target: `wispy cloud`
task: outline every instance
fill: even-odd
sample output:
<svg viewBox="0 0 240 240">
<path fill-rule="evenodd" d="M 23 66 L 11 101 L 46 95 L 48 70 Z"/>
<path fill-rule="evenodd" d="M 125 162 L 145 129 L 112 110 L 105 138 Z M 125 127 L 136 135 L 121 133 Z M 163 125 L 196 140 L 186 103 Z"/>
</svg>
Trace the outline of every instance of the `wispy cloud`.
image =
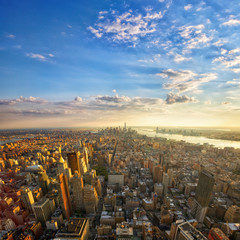
<svg viewBox="0 0 240 240">
<path fill-rule="evenodd" d="M 120 15 L 114 16 L 113 20 L 108 19 L 104 22 L 99 22 L 101 23 L 96 24 L 95 28 L 91 26 L 88 28 L 95 36 L 99 38 L 103 36 L 104 34 L 109 35 L 109 37 L 114 41 L 135 42 L 140 38 L 138 37 L 143 37 L 150 33 L 152 33 L 156 31 L 156 25 L 150 20 L 161 17 L 163 15 L 154 13 L 154 14 L 147 13 L 147 14 L 144 18 L 141 14 L 135 15 L 133 15 L 131 10 Z"/>
<path fill-rule="evenodd" d="M 163 77 L 161 78 L 166 78 L 170 80 L 171 81 L 163 84 L 163 88 L 168 89 L 176 90 L 180 92 L 186 92 L 192 90 L 196 91 L 197 89 L 198 91 L 199 86 L 210 81 L 215 80 L 218 76 L 214 73 L 210 73 L 198 74 L 190 70 L 184 70 L 176 71 L 172 69 L 166 69 L 168 70 L 163 70 L 162 72 L 157 74 L 157 75 Z"/>
<path fill-rule="evenodd" d="M 228 81 L 225 83 L 229 85 L 240 86 L 240 79 L 234 79 L 232 81 Z"/>
<path fill-rule="evenodd" d="M 132 100 L 128 97 L 124 96 L 119 97 L 118 95 L 114 96 L 102 96 L 96 97 L 96 100 L 102 102 L 102 101 L 105 102 L 119 103 L 124 102 L 129 102 Z"/>
<path fill-rule="evenodd" d="M 233 26 L 240 25 L 240 20 L 236 19 L 229 19 L 229 20 L 223 23 L 222 25 L 229 26 Z"/>
<path fill-rule="evenodd" d="M 183 26 L 179 28 L 179 33 L 183 39 L 187 39 L 182 43 L 189 49 L 193 49 L 196 48 L 209 46 L 209 44 L 213 39 L 213 37 L 211 36 L 207 36 L 206 33 L 203 32 L 204 26 L 203 24 L 199 24 L 201 25 L 189 26 Z"/>
<path fill-rule="evenodd" d="M 174 56 L 174 60 L 177 64 L 178 63 L 185 61 L 190 61 L 192 58 L 191 57 L 187 58 L 189 57 L 185 57 L 182 55 L 176 54 L 175 58 Z"/>
<path fill-rule="evenodd" d="M 173 93 L 169 93 L 167 96 L 166 101 L 167 104 L 184 103 L 194 102 L 198 102 L 197 101 L 194 97 L 190 97 L 186 95 L 183 95 L 181 96 L 177 94 Z"/>
<path fill-rule="evenodd" d="M 5 37 L 9 38 L 14 39 L 16 36 L 12 34 L 9 34 Z"/>
<path fill-rule="evenodd" d="M 16 99 L 12 99 L 8 100 L 4 99 L 0 99 L 0 107 L 4 107 L 4 111 L 10 114 L 16 114 L 36 116 L 40 115 L 44 116 L 61 115 L 77 115 L 82 114 L 83 111 L 91 115 L 101 113 L 101 115 L 107 114 L 110 112 L 116 112 L 120 113 L 123 112 L 127 114 L 148 112 L 161 111 L 164 109 L 165 101 L 160 98 L 147 98 L 135 97 L 131 98 L 126 96 L 118 96 L 117 94 L 114 96 L 109 96 L 105 95 L 101 96 L 94 96 L 83 100 L 82 98 L 78 96 L 73 99 L 75 100 L 67 101 L 59 101 L 53 102 L 38 98 L 32 97 L 27 98 L 23 97 Z M 18 107 L 13 109 L 9 106 L 13 105 L 17 105 L 18 103 Z"/>
<path fill-rule="evenodd" d="M 184 5 L 184 9 L 187 11 L 191 9 L 192 8 L 192 4 L 189 4 L 185 6 Z"/>
<path fill-rule="evenodd" d="M 229 54 L 233 54 L 240 53 L 240 48 L 235 48 L 237 49 L 233 49 L 229 51 Z"/>
<path fill-rule="evenodd" d="M 197 8 L 196 10 L 197 12 L 205 10 L 209 8 L 210 7 L 205 5 L 207 4 L 203 1 L 201 2 L 200 3 Z"/>
<path fill-rule="evenodd" d="M 74 101 L 78 102 L 82 102 L 84 100 L 80 97 L 78 96 L 76 97 L 75 97 Z"/>
<path fill-rule="evenodd" d="M 34 59 L 41 61 L 46 61 L 46 57 L 40 54 L 36 53 L 27 53 L 26 56 L 27 56 Z"/>
<path fill-rule="evenodd" d="M 20 103 L 31 103 L 42 104 L 46 104 L 48 101 L 47 100 L 36 97 L 31 97 L 33 96 L 27 97 L 20 96 L 19 98 L 13 99 L 0 99 L 0 105 L 14 105 Z"/>
<path fill-rule="evenodd" d="M 228 69 L 236 73 L 239 73 L 240 71 L 240 48 L 235 48 L 237 49 L 233 49 L 228 52 L 226 51 L 221 51 L 222 56 L 220 56 L 216 58 L 213 59 L 212 63 L 218 63 L 218 62 L 222 64 Z"/>
<path fill-rule="evenodd" d="M 117 42 L 130 42 L 135 44 L 139 39 L 157 31 L 157 25 L 158 21 L 162 19 L 166 11 L 169 1 L 166 2 L 165 10 L 157 11 L 153 11 L 152 8 L 146 8 L 145 13 L 141 13 L 135 12 L 131 9 L 121 14 L 114 10 L 110 11 L 103 11 L 99 12 L 98 21 L 94 26 L 89 26 L 88 28 L 97 38 L 101 38 L 104 36 L 108 39 Z"/>
<path fill-rule="evenodd" d="M 42 55 L 44 54 L 34 53 L 27 53 L 26 56 L 33 59 L 43 62 L 47 61 L 50 59 L 47 57 L 53 58 L 54 56 L 55 55 L 51 53 L 47 54 Z"/>
<path fill-rule="evenodd" d="M 211 44 L 218 47 L 220 47 L 227 43 L 228 41 L 225 39 L 219 38 L 221 39 L 219 39 L 215 42 Z"/>
<path fill-rule="evenodd" d="M 88 28 L 97 38 L 101 38 L 103 34 L 101 31 L 101 30 L 96 29 L 91 26 L 88 27 Z"/>
<path fill-rule="evenodd" d="M 138 62 L 143 63 L 150 63 L 159 62 L 160 60 L 161 55 L 159 54 L 154 54 L 151 58 L 147 59 L 139 59 Z"/>
</svg>

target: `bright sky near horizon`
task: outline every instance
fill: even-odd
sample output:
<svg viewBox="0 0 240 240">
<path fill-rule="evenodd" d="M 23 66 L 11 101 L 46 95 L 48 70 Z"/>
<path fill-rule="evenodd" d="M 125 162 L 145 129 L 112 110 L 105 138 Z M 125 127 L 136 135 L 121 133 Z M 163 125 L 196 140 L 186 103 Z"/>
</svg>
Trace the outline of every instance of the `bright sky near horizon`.
<svg viewBox="0 0 240 240">
<path fill-rule="evenodd" d="M 240 126 L 240 1 L 210 0 L 199 1 L 193 0 L 130 0 L 126 1 L 94 0 L 85 1 L 73 0 L 69 1 L 59 0 L 1 0 L 0 7 L 0 128 L 60 127 L 97 126 L 122 125 L 126 121 L 128 125 L 211 126 Z"/>
</svg>

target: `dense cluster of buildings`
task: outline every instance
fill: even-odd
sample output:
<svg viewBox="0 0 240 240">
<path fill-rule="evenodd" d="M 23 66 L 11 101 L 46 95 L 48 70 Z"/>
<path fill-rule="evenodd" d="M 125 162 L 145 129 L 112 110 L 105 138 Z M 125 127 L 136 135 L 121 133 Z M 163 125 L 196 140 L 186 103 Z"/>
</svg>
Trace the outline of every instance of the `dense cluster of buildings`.
<svg viewBox="0 0 240 240">
<path fill-rule="evenodd" d="M 71 239 L 142 239 L 146 240 L 155 239 L 168 239 L 172 240 L 193 239 L 240 239 L 240 176 L 236 172 L 240 167 L 240 150 L 229 148 L 220 149 L 207 145 L 196 145 L 184 142 L 171 141 L 160 138 L 152 138 L 137 134 L 138 132 L 125 128 L 109 128 L 97 131 L 81 130 L 41 130 L 25 135 L 22 131 L 16 142 L 2 144 L 0 150 L 0 239 L 54 239 L 58 240 Z"/>
</svg>

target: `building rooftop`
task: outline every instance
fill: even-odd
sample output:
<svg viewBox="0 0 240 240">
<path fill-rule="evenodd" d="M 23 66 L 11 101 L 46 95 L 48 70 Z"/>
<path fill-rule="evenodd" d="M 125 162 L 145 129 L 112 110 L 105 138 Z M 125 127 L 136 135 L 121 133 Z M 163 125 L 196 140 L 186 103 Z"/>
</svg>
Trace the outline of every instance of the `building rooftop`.
<svg viewBox="0 0 240 240">
<path fill-rule="evenodd" d="M 191 236 L 193 239 L 202 240 L 206 240 L 207 238 L 200 232 L 195 228 L 188 222 L 185 222 L 183 223 L 178 226 L 180 230 L 186 234 L 189 238 L 189 240 Z"/>
<path fill-rule="evenodd" d="M 57 238 L 61 238 L 62 239 L 66 238 L 67 239 L 71 237 L 75 237 L 80 238 L 83 233 L 85 228 L 87 227 L 88 223 L 88 219 L 86 218 L 71 218 L 68 222 L 66 226 L 60 229 L 60 230 L 56 235 Z"/>
<path fill-rule="evenodd" d="M 33 206 L 37 206 L 35 207 L 39 206 L 39 207 L 43 205 L 43 203 L 44 205 L 46 201 L 49 201 L 49 199 L 43 198 L 39 200 L 39 201 L 34 203 Z"/>
</svg>

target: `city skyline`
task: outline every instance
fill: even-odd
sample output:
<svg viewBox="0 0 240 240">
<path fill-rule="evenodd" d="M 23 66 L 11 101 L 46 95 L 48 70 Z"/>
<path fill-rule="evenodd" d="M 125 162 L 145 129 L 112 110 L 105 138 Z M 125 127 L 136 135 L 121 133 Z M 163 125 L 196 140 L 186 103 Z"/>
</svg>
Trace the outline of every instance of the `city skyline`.
<svg viewBox="0 0 240 240">
<path fill-rule="evenodd" d="M 119 126 L 125 122 L 132 126 L 210 126 L 239 127 L 240 81 L 239 75 L 240 71 L 240 3 L 236 1 L 226 2 L 222 0 L 218 1 L 183 1 L 163 0 L 111 2 L 107 0 L 99 2 L 94 0 L 86 2 L 78 1 L 15 1 L 2 1 L 0 5 L 1 31 L 0 38 L 0 95 L 0 128 L 72 127 L 91 126 Z"/>
</svg>

